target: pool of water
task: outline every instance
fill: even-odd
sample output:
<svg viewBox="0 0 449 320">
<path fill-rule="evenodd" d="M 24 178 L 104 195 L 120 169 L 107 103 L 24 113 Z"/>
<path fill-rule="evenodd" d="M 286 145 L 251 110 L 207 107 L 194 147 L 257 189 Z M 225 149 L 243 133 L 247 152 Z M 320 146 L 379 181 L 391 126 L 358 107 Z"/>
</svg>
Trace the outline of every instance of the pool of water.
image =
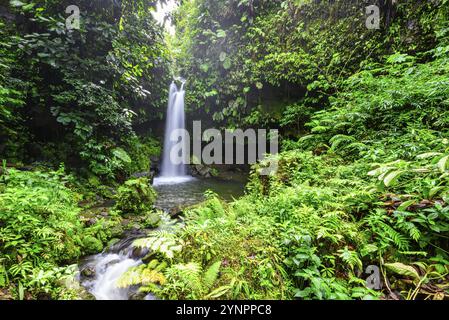
<svg viewBox="0 0 449 320">
<path fill-rule="evenodd" d="M 158 198 L 156 202 L 156 208 L 167 211 L 169 211 L 175 208 L 190 206 L 197 204 L 203 201 L 205 192 L 209 190 L 214 192 L 220 196 L 223 200 L 231 201 L 243 195 L 246 182 L 246 177 L 236 180 L 223 180 L 211 178 L 207 179 L 203 179 L 190 177 L 183 177 L 181 182 L 180 178 L 173 179 L 155 178 L 154 187 L 158 194 Z"/>
<path fill-rule="evenodd" d="M 118 288 L 117 283 L 124 273 L 131 268 L 142 264 L 141 259 L 133 254 L 134 248 L 133 244 L 134 240 L 145 235 L 145 233 L 125 235 L 121 241 L 109 248 L 104 252 L 94 256 L 86 257 L 80 264 L 81 271 L 87 268 L 94 275 L 90 277 L 81 276 L 81 284 L 98 300 L 127 300 L 137 293 L 137 288 L 133 287 L 127 288 Z M 184 177 L 172 179 L 166 178 L 155 179 L 154 187 L 158 194 L 158 199 L 156 203 L 156 208 L 169 212 L 177 208 L 182 208 L 197 204 L 203 201 L 205 192 L 209 190 L 214 192 L 220 196 L 224 200 L 230 201 L 243 195 L 246 179 L 242 175 L 242 179 L 232 180 L 233 181 L 214 179 L 204 179 L 189 177 Z M 151 294 L 143 298 L 146 300 L 156 299 Z"/>
</svg>

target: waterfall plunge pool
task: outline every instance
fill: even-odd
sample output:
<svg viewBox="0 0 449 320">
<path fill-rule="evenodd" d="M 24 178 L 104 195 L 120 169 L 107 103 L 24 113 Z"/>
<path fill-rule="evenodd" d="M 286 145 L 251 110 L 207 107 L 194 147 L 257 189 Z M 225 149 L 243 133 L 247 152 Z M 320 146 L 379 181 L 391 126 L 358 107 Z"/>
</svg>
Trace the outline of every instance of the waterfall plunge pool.
<svg viewBox="0 0 449 320">
<path fill-rule="evenodd" d="M 135 299 L 138 288 L 132 287 L 124 289 L 120 289 L 116 287 L 117 282 L 123 274 L 131 268 L 139 265 L 143 263 L 140 258 L 135 257 L 133 242 L 137 239 L 146 235 L 146 231 L 138 234 L 125 234 L 121 241 L 107 249 L 102 253 L 93 256 L 87 257 L 80 263 L 80 269 L 83 270 L 87 268 L 94 274 L 90 277 L 86 277 L 82 275 L 80 280 L 82 285 L 98 300 L 126 300 Z M 155 179 L 154 187 L 158 194 L 158 198 L 155 205 L 155 208 L 168 212 L 174 208 L 184 207 L 194 205 L 200 203 L 205 199 L 204 194 L 209 190 L 216 193 L 224 200 L 230 201 L 243 195 L 246 178 L 231 180 L 225 180 L 210 178 L 208 179 L 187 177 L 169 178 L 159 178 Z M 152 300 L 157 299 L 151 295 L 147 295 L 143 300 Z"/>
<path fill-rule="evenodd" d="M 197 204 L 203 201 L 205 192 L 209 190 L 217 194 L 224 200 L 231 200 L 242 195 L 244 191 L 245 178 L 242 174 L 238 179 L 228 180 L 194 178 L 187 175 L 187 167 L 183 164 L 174 164 L 171 160 L 171 150 L 176 146 L 170 135 L 176 130 L 185 129 L 185 92 L 184 87 L 185 81 L 181 79 L 182 84 L 179 90 L 174 81 L 170 86 L 168 104 L 161 176 L 154 181 L 154 187 L 159 195 L 155 204 L 156 208 L 165 212 L 177 214 L 183 208 Z M 138 255 L 134 254 L 136 249 L 133 245 L 134 240 L 140 237 L 145 237 L 148 230 L 144 230 L 137 233 L 125 235 L 121 241 L 100 254 L 89 257 L 81 264 L 81 270 L 90 270 L 90 276 L 81 278 L 82 285 L 98 300 L 127 300 L 136 298 L 137 288 L 133 287 L 124 289 L 117 288 L 117 283 L 123 274 L 131 268 L 142 264 L 142 254 Z M 148 299 L 155 299 L 152 295 L 139 298 Z"/>
</svg>

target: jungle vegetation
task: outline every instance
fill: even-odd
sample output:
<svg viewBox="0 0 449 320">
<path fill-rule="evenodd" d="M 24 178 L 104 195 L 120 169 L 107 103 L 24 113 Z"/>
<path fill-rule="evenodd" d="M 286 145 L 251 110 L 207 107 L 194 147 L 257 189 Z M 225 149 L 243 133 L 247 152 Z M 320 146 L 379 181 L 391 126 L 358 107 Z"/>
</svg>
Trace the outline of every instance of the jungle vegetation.
<svg viewBox="0 0 449 320">
<path fill-rule="evenodd" d="M 187 77 L 187 113 L 219 128 L 279 128 L 282 151 L 253 166 L 244 196 L 232 202 L 224 202 L 218 194 L 208 192 L 206 201 L 183 212 L 183 224 L 154 232 L 134 244 L 153 253 L 146 263 L 126 272 L 118 284 L 123 287 L 137 285 L 163 299 L 449 299 L 449 0 L 347 0 L 183 0 L 168 18 L 176 27 L 176 35 L 167 34 L 150 13 L 155 9 L 153 1 L 78 1 L 83 14 L 80 30 L 66 30 L 64 10 L 72 1 L 4 0 L 0 2 L 0 158 L 4 161 L 0 173 L 0 299 L 39 299 L 44 294 L 54 299 L 82 299 L 67 283 L 80 256 L 101 252 L 113 236 L 124 215 L 150 215 L 156 195 L 145 179 L 132 179 L 134 173 L 150 170 L 150 157 L 161 153 L 159 125 L 163 122 L 169 84 L 174 73 Z M 93 204 L 100 198 L 117 200 L 110 216 L 90 224 L 83 220 L 83 203 Z M 371 30 L 366 27 L 366 6 L 375 4 L 381 9 L 380 29 Z M 276 158 L 280 167 L 275 175 L 262 176 L 259 171 Z M 367 279 L 378 269 L 380 282 L 376 288 L 368 285 Z"/>
</svg>

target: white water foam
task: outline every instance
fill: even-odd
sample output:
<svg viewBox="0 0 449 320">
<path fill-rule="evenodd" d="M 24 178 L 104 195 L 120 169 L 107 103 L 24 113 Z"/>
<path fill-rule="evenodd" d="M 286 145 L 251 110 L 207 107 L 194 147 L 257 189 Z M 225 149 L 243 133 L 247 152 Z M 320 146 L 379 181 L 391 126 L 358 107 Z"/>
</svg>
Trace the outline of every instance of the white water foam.
<svg viewBox="0 0 449 320">
<path fill-rule="evenodd" d="M 177 177 L 159 177 L 154 179 L 154 181 L 153 185 L 155 186 L 168 185 L 172 185 L 181 184 L 189 182 L 196 180 L 194 177 L 190 176 L 179 176 Z"/>
</svg>

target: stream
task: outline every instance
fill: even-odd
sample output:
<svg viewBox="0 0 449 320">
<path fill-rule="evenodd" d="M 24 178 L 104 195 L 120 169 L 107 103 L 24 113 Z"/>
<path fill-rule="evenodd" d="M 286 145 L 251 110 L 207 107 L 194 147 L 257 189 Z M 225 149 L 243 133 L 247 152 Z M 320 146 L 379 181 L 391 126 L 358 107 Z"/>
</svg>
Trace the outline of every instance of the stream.
<svg viewBox="0 0 449 320">
<path fill-rule="evenodd" d="M 155 179 L 153 185 L 158 194 L 155 208 L 176 216 L 183 208 L 197 204 L 203 201 L 205 192 L 209 190 L 216 193 L 224 200 L 231 200 L 242 195 L 244 190 L 245 180 L 243 173 L 230 180 L 195 178 L 187 175 L 188 169 L 185 163 L 178 163 L 172 159 L 172 151 L 176 146 L 178 140 L 171 137 L 172 133 L 185 129 L 185 80 L 178 76 L 178 80 L 182 83 L 179 89 L 174 80 L 170 85 L 162 163 L 161 168 L 161 176 Z M 133 242 L 139 238 L 145 237 L 149 229 L 124 235 L 123 239 L 100 254 L 86 258 L 80 265 L 81 273 L 81 284 L 98 300 L 124 300 L 137 299 L 151 300 L 156 298 L 151 294 L 141 298 L 137 293 L 139 289 L 134 287 L 123 289 L 117 287 L 117 282 L 126 271 L 143 263 L 142 259 L 149 253 L 132 246 Z M 184 150 L 180 153 L 183 159 L 187 158 Z M 177 222 L 168 220 L 164 223 L 169 225 Z M 230 173 L 227 177 L 231 177 Z"/>
<path fill-rule="evenodd" d="M 85 258 L 80 264 L 80 269 L 83 270 L 87 268 L 92 270 L 93 276 L 89 277 L 81 276 L 81 284 L 98 300 L 126 300 L 135 299 L 138 289 L 134 287 L 123 289 L 117 288 L 116 284 L 122 275 L 131 268 L 142 264 L 141 255 L 136 256 L 134 250 L 133 243 L 137 238 L 145 237 L 146 231 L 137 233 L 124 235 L 123 239 L 100 254 Z M 243 194 L 245 181 L 229 181 L 214 179 L 204 179 L 187 177 L 172 179 L 155 179 L 154 187 L 158 193 L 158 199 L 155 205 L 156 208 L 167 212 L 175 208 L 193 205 L 203 201 L 205 191 L 210 190 L 220 195 L 220 197 L 226 200 L 231 200 L 240 196 Z M 157 299 L 151 294 L 143 298 L 145 300 L 152 300 Z"/>
</svg>

